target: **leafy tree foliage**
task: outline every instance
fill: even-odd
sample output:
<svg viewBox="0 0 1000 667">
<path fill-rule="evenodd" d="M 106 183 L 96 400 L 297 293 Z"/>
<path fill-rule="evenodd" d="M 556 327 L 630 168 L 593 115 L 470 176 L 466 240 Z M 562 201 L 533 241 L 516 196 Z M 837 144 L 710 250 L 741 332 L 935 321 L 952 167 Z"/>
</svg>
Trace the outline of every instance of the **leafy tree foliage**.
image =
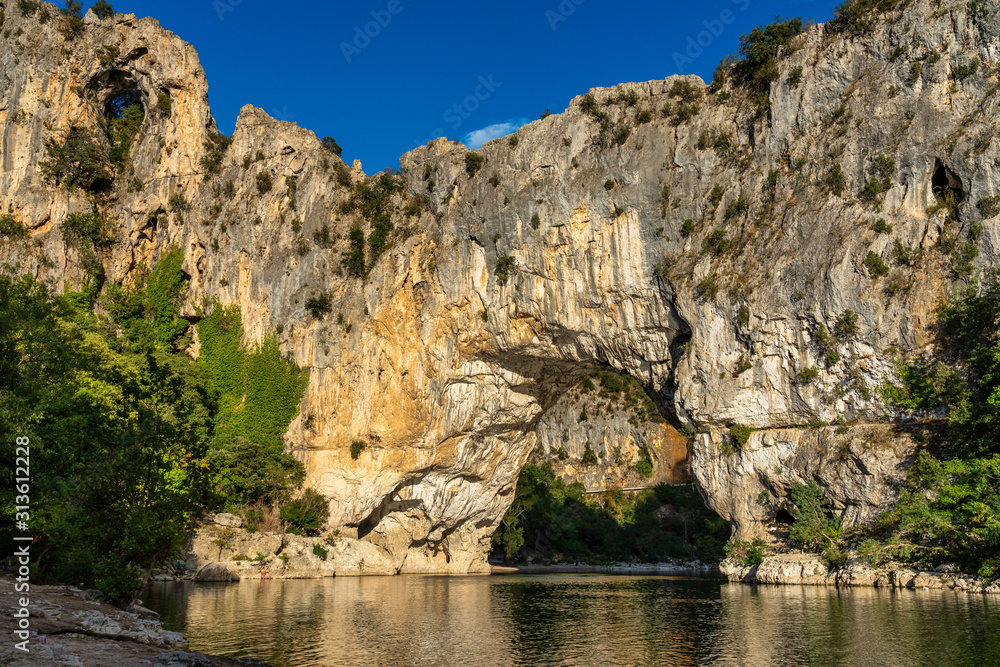
<svg viewBox="0 0 1000 667">
<path fill-rule="evenodd" d="M 898 385 L 887 381 L 880 391 L 888 403 L 898 409 L 945 414 L 945 427 L 924 434 L 930 446 L 919 453 L 895 510 L 880 517 L 868 534 L 861 551 L 875 564 L 891 558 L 935 564 L 955 560 L 967 571 L 976 572 L 985 577 L 1000 577 L 1000 282 L 994 272 L 957 291 L 939 313 L 939 344 L 944 354 L 938 358 L 927 358 L 898 364 Z"/>
<path fill-rule="evenodd" d="M 136 134 L 140 131 L 145 115 L 141 105 L 136 104 L 126 107 L 119 116 L 111 120 L 108 127 L 109 136 L 111 141 L 111 147 L 108 153 L 109 160 L 117 169 L 122 170 L 128 164 L 129 156 L 129 150 Z"/>
<path fill-rule="evenodd" d="M 232 142 L 232 138 L 216 131 L 210 131 L 204 144 L 205 152 L 200 162 L 205 171 L 205 180 L 210 179 L 212 175 L 221 172 L 222 163 L 225 153 Z M 263 172 L 257 175 L 257 182 L 258 188 L 262 193 L 270 189 L 270 174 Z M 266 177 L 267 184 L 266 190 L 262 189 L 262 180 Z M 169 113 L 169 97 L 167 97 L 167 113 Z"/>
<path fill-rule="evenodd" d="M 740 49 L 741 60 L 736 63 L 734 70 L 735 79 L 749 90 L 753 100 L 760 111 L 768 111 L 770 107 L 769 95 L 771 83 L 777 80 L 780 75 L 778 57 L 782 49 L 787 49 L 793 38 L 803 31 L 803 22 L 800 18 L 786 19 L 777 16 L 775 22 L 763 27 L 758 26 L 742 37 Z"/>
<path fill-rule="evenodd" d="M 857 34 L 863 34 L 869 32 L 877 25 L 880 14 L 890 10 L 899 4 L 901 0 L 844 0 L 834 10 L 834 18 L 829 24 L 829 28 L 834 31 L 849 32 Z"/>
<path fill-rule="evenodd" d="M 822 492 L 813 481 L 805 485 L 799 484 L 793 485 L 790 495 L 795 506 L 791 512 L 795 522 L 792 526 L 790 535 L 792 542 L 808 549 L 822 550 L 836 543 L 840 533 L 840 523 L 824 504 Z"/>
<path fill-rule="evenodd" d="M 98 0 L 90 9 L 101 19 L 105 19 L 112 18 L 116 13 L 112 5 L 105 0 Z"/>
<path fill-rule="evenodd" d="M 88 191 L 107 188 L 112 179 L 108 154 L 87 127 L 72 126 L 62 141 L 51 137 L 45 140 L 45 147 L 48 159 L 39 162 L 39 169 L 45 177 L 56 184 L 61 184 L 68 188 L 78 188 Z"/>
<path fill-rule="evenodd" d="M 13 464 L 14 434 L 31 438 L 33 530 L 39 539 L 35 566 L 40 575 L 72 583 L 102 584 L 120 601 L 136 594 L 134 566 L 147 568 L 179 547 L 188 517 L 207 501 L 207 470 L 204 463 L 212 402 L 199 387 L 196 367 L 190 359 L 159 354 L 125 355 L 112 349 L 92 314 L 77 307 L 79 299 L 53 297 L 45 287 L 27 276 L 18 281 L 0 275 L 0 426 L 6 451 L 4 466 Z M 13 499 L 7 486 L 2 492 L 4 514 L 13 519 Z"/>
<path fill-rule="evenodd" d="M 285 501 L 302 478 L 302 465 L 283 452 L 282 435 L 297 413 L 306 379 L 296 366 L 282 359 L 274 337 L 251 349 L 244 348 L 238 308 L 218 308 L 201 323 L 202 347 L 198 362 L 175 351 L 175 339 L 186 325 L 179 319 L 177 306 L 185 288 L 180 250 L 166 253 L 142 286 L 111 285 L 100 298 L 107 316 L 96 317 L 90 310 L 97 291 L 93 281 L 58 298 L 30 276 L 17 280 L 0 275 L 0 431 L 5 448 L 4 473 L 13 478 L 15 435 L 31 438 L 32 529 L 38 540 L 34 577 L 99 587 L 113 601 L 125 603 L 135 598 L 145 570 L 176 554 L 191 519 L 203 511 L 238 502 L 260 499 L 275 504 Z M 0 489 L 5 532 L 13 525 L 15 506 L 12 485 Z M 307 509 L 322 516 L 314 501 Z M 90 238 L 84 225 L 79 238 Z"/>
<path fill-rule="evenodd" d="M 342 149 L 335 139 L 329 136 L 325 136 L 321 141 L 323 148 L 332 152 L 338 156 L 342 156 Z"/>
<path fill-rule="evenodd" d="M 720 558 L 730 525 L 708 510 L 699 494 L 691 488 L 661 485 L 633 496 L 618 489 L 610 490 L 598 496 L 586 496 L 582 484 L 567 485 L 555 475 L 550 462 L 542 466 L 528 465 L 520 473 L 514 502 L 493 537 L 494 547 L 503 551 L 507 557 L 534 555 L 549 558 L 579 559 L 594 562 L 617 560 L 657 561 L 672 557 Z M 657 511 L 665 505 L 670 509 L 665 519 Z"/>
<path fill-rule="evenodd" d="M 239 309 L 216 307 L 213 313 L 198 325 L 202 348 L 198 362 L 207 374 L 207 386 L 218 398 L 219 408 L 215 419 L 216 429 L 208 459 L 213 467 L 217 492 L 230 504 L 247 503 L 259 500 L 278 501 L 285 499 L 304 477 L 301 463 L 285 453 L 282 436 L 298 412 L 307 377 L 297 366 L 282 359 L 276 338 L 270 336 L 258 346 L 247 349 L 242 346 L 243 331 Z"/>
<path fill-rule="evenodd" d="M 0 217 L 0 237 L 7 238 L 12 238 L 19 239 L 28 238 L 29 234 L 29 230 L 25 227 L 23 223 L 16 221 L 11 214 L 6 214 Z"/>
<path fill-rule="evenodd" d="M 301 496 L 284 504 L 280 512 L 280 519 L 290 524 L 287 532 L 299 535 L 314 535 L 318 533 L 319 529 L 329 516 L 329 507 L 327 499 L 322 495 L 310 488 L 305 490 Z"/>
</svg>

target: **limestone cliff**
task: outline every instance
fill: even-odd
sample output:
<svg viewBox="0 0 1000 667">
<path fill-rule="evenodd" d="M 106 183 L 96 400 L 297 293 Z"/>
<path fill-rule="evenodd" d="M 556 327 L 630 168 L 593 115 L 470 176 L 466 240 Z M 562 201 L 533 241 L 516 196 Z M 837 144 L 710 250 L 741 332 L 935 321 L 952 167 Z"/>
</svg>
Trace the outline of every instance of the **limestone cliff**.
<svg viewBox="0 0 1000 667">
<path fill-rule="evenodd" d="M 286 434 L 290 449 L 307 465 L 307 484 L 331 498 L 331 523 L 385 550 L 396 572 L 483 572 L 491 533 L 511 500 L 518 471 L 536 448 L 592 487 L 643 482 L 628 471 L 647 446 L 657 479 L 668 480 L 685 465 L 675 448 L 673 427 L 629 422 L 631 407 L 605 403 L 600 434 L 579 419 L 579 383 L 598 370 L 635 377 L 669 423 L 698 432 L 691 471 L 712 507 L 734 520 L 741 535 L 759 532 L 768 520 L 752 505 L 765 487 L 777 495 L 788 487 L 772 475 L 777 460 L 786 479 L 815 479 L 852 521 L 889 502 L 907 455 L 906 443 L 870 451 L 822 432 L 784 430 L 754 435 L 743 453 L 724 448 L 730 424 L 783 430 L 817 420 L 874 421 L 886 415 L 873 389 L 892 368 L 892 350 L 923 351 L 930 343 L 936 302 L 963 270 L 951 253 L 967 244 L 978 249 L 975 267 L 997 264 L 1000 224 L 976 208 L 1000 176 L 1000 149 L 992 140 L 1000 49 L 1000 13 L 963 2 L 916 0 L 859 37 L 814 25 L 796 39 L 770 92 L 770 114 L 759 114 L 743 90 L 727 86 L 715 94 L 693 75 L 595 90 L 553 115 L 482 147 L 480 169 L 461 144 L 438 140 L 401 157 L 403 189 L 393 195 L 391 243 L 363 278 L 349 276 L 342 264 L 350 228 L 371 223 L 349 204 L 351 185 L 366 178 L 357 162 L 350 171 L 312 133 L 247 105 L 218 167 L 204 161 L 214 133 L 205 77 L 194 49 L 150 19 L 85 17 L 85 31 L 72 40 L 6 2 L 0 42 L 0 206 L 30 228 L 30 240 L 0 240 L 0 261 L 59 286 L 84 279 L 80 254 L 66 243 L 60 228 L 68 213 L 91 209 L 88 197 L 42 179 L 45 140 L 78 125 L 102 129 L 111 101 L 126 93 L 147 111 L 130 159 L 133 171 L 107 185 L 100 201 L 115 221 L 115 244 L 99 252 L 108 282 L 136 281 L 167 248 L 183 247 L 190 284 L 184 313 L 195 325 L 205 303 L 239 304 L 250 340 L 278 331 L 282 349 L 311 373 L 300 416 Z M 618 446 L 622 461 L 589 470 L 581 460 L 590 441 L 608 458 Z M 330 315 L 314 319 L 305 301 L 323 293 L 331 299 Z M 937 201 L 937 185 L 951 186 L 956 206 Z M 357 439 L 369 445 L 354 459 L 349 450 Z"/>
</svg>

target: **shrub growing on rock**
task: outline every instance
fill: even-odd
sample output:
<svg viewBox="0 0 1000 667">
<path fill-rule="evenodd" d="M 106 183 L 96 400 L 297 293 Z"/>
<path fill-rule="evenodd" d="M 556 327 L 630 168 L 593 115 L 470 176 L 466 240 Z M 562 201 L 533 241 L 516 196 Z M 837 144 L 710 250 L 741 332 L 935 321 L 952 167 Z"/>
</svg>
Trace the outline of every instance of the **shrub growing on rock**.
<svg viewBox="0 0 1000 667">
<path fill-rule="evenodd" d="M 317 296 L 311 297 L 307 300 L 305 306 L 315 320 L 322 320 L 326 314 L 330 313 L 332 309 L 331 301 L 329 295 L 325 293 L 322 293 Z"/>
<path fill-rule="evenodd" d="M 873 251 L 869 251 L 864 262 L 865 265 L 873 279 L 876 279 L 889 273 L 889 268 L 878 254 Z"/>
<path fill-rule="evenodd" d="M 338 143 L 335 139 L 329 136 L 325 136 L 321 141 L 322 147 L 338 156 L 342 156 L 342 149 Z"/>
<path fill-rule="evenodd" d="M 726 543 L 724 548 L 726 556 L 736 561 L 746 567 L 752 567 L 763 563 L 765 544 L 759 537 L 752 540 L 743 540 L 733 539 Z"/>
<path fill-rule="evenodd" d="M 271 190 L 273 186 L 273 182 L 270 173 L 263 171 L 256 175 L 256 186 L 259 193 L 263 194 Z"/>
<path fill-rule="evenodd" d="M 736 450 L 738 450 L 745 446 L 754 430 L 753 428 L 742 424 L 736 424 L 730 427 L 729 432 Z"/>
<path fill-rule="evenodd" d="M 306 489 L 300 497 L 286 503 L 281 507 L 280 518 L 288 524 L 286 532 L 297 535 L 315 535 L 329 516 L 329 506 L 328 501 L 323 495 L 316 492 L 312 489 Z"/>
<path fill-rule="evenodd" d="M 465 158 L 466 171 L 470 178 L 474 177 L 478 171 L 482 168 L 485 163 L 485 159 L 481 154 L 473 152 L 467 152 Z"/>
<path fill-rule="evenodd" d="M 78 126 L 72 126 L 62 141 L 49 137 L 45 142 L 45 149 L 49 159 L 38 162 L 40 171 L 50 181 L 68 188 L 78 188 L 88 191 L 107 188 L 112 180 L 108 156 L 89 128 Z"/>
<path fill-rule="evenodd" d="M 92 10 L 99 19 L 105 19 L 112 18 L 116 13 L 112 5 L 104 0 L 98 0 L 91 8 L 91 12 Z"/>
<path fill-rule="evenodd" d="M 777 80 L 780 75 L 777 59 L 783 50 L 787 51 L 792 39 L 802 31 L 804 24 L 800 18 L 784 19 L 779 17 L 769 25 L 755 28 L 749 33 L 741 37 L 740 53 L 741 59 L 735 66 L 733 71 L 735 80 L 748 89 L 759 111 L 766 112 L 770 109 L 769 93 L 771 83 Z"/>
<path fill-rule="evenodd" d="M 15 220 L 11 214 L 0 216 L 0 237 L 9 238 L 27 238 L 29 235 L 29 230 L 21 223 Z"/>
<path fill-rule="evenodd" d="M 356 440 L 351 443 L 350 449 L 350 453 L 352 460 L 357 460 L 362 452 L 367 448 L 367 444 L 361 440 Z"/>
<path fill-rule="evenodd" d="M 840 535 L 840 521 L 835 518 L 824 503 L 822 491 L 813 481 L 806 485 L 798 484 L 793 485 L 790 495 L 795 507 L 790 511 L 795 521 L 791 528 L 790 535 L 792 542 L 808 549 L 826 549 L 836 545 Z"/>
<path fill-rule="evenodd" d="M 504 285 L 514 273 L 516 269 L 515 259 L 510 256 L 502 256 L 497 259 L 495 271 L 497 282 Z"/>
</svg>

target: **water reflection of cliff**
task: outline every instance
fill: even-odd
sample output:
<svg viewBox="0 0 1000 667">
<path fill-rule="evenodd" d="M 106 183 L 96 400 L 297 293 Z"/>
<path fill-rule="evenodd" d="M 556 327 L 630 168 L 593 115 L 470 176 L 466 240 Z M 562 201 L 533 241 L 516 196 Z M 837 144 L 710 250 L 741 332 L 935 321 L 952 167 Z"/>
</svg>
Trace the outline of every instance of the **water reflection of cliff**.
<svg viewBox="0 0 1000 667">
<path fill-rule="evenodd" d="M 819 586 L 749 586 L 741 584 L 726 584 L 721 587 L 721 615 L 718 634 L 711 643 L 727 650 L 729 656 L 740 657 L 731 664 L 754 665 L 973 665 L 996 664 L 1000 659 L 1000 622 L 996 600 L 962 592 L 893 590 L 870 588 L 841 589 Z"/>
<path fill-rule="evenodd" d="M 848 665 L 983 664 L 984 656 L 1000 656 L 1000 623 L 992 600 L 964 594 L 813 587 L 755 587 L 712 580 L 567 575 L 528 577 L 378 577 L 298 581 L 247 582 L 231 585 L 163 585 L 149 591 L 148 603 L 161 612 L 168 626 L 188 632 L 194 649 L 215 653 L 257 656 L 280 666 L 345 665 L 505 666 L 510 665 L 610 665 L 623 666 L 715 664 L 738 665 Z"/>
</svg>

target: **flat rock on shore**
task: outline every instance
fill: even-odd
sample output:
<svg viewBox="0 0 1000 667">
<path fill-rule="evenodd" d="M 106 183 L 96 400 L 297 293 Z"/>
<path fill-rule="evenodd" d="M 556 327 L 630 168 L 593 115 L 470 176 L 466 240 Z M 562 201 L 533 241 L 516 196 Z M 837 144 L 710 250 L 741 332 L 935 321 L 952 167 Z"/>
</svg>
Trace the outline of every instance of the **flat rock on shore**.
<svg viewBox="0 0 1000 667">
<path fill-rule="evenodd" d="M 140 608 L 128 612 L 85 595 L 74 587 L 37 585 L 31 584 L 29 593 L 29 653 L 15 649 L 13 640 L 0 645 L 0 664 L 11 667 L 34 667 L 41 664 L 82 665 L 89 667 L 116 667 L 146 665 L 168 667 L 268 667 L 266 663 L 254 659 L 217 657 L 183 651 L 189 643 L 182 634 L 165 630 L 151 611 Z M 4 577 L 0 582 L 0 629 L 6 637 L 13 638 L 17 623 L 12 614 L 18 607 L 18 599 L 26 595 L 14 591 L 14 581 Z"/>
</svg>

